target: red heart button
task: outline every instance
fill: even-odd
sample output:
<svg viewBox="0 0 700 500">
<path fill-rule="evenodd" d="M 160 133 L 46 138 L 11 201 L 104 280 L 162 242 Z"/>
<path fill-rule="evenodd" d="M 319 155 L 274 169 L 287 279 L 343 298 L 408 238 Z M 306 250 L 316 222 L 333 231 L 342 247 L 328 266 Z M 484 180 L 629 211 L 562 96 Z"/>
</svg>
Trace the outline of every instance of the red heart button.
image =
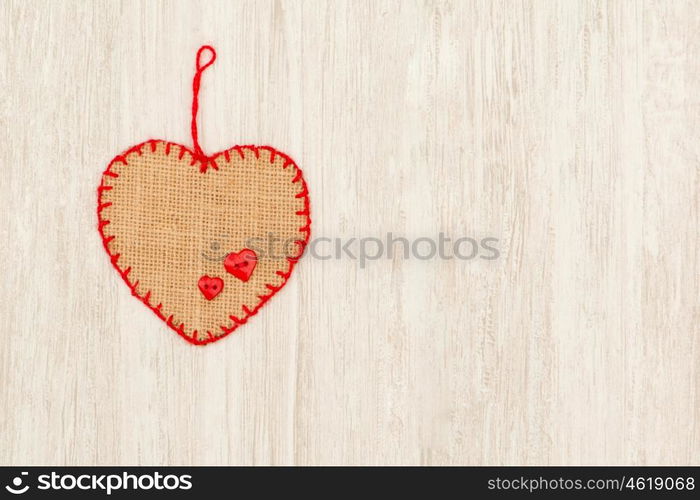
<svg viewBox="0 0 700 500">
<path fill-rule="evenodd" d="M 199 279 L 198 286 L 200 290 L 207 300 L 211 300 L 214 298 L 222 291 L 224 284 L 222 279 L 217 277 L 210 277 L 205 275 Z"/>
<path fill-rule="evenodd" d="M 246 248 L 237 253 L 230 253 L 225 259 L 224 264 L 225 270 L 244 282 L 248 281 L 254 270 L 257 264 L 257 254 L 252 250 Z"/>
</svg>

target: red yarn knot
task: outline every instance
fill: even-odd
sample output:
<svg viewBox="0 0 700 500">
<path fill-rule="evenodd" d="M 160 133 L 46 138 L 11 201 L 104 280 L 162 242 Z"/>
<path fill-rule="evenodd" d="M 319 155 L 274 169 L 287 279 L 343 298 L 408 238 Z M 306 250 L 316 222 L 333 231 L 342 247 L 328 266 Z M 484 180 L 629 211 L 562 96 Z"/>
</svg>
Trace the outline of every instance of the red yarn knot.
<svg viewBox="0 0 700 500">
<path fill-rule="evenodd" d="M 192 113 L 191 131 L 195 154 L 202 158 L 206 158 L 198 142 L 197 116 L 199 104 L 198 102 L 198 98 L 201 82 L 201 78 L 203 71 L 213 64 L 216 58 L 216 52 L 214 48 L 208 45 L 203 45 L 198 51 L 196 57 L 196 70 L 193 81 L 193 90 Z M 202 64 L 202 56 L 204 51 L 208 51 L 212 57 L 206 62 Z"/>
</svg>

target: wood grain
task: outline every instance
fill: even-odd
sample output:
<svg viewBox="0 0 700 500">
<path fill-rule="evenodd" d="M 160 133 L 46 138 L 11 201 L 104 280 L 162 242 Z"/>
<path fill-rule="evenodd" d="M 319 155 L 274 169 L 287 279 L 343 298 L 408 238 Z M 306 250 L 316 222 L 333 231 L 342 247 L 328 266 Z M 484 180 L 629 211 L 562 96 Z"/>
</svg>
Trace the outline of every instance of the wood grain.
<svg viewBox="0 0 700 500">
<path fill-rule="evenodd" d="M 700 10 L 693 1 L 381 2 L 377 1 L 109 2 L 3 0 L 0 4 L 0 119 L 5 133 L 0 149 L 0 320 L 0 464 L 700 464 L 700 140 Z M 96 229 L 95 190 L 107 161 L 126 147 L 152 137 L 188 144 L 193 55 L 203 42 L 216 46 L 219 58 L 205 76 L 200 99 L 200 142 L 206 152 L 241 144 L 269 144 L 290 154 L 304 171 L 312 197 L 313 237 L 453 236 L 496 236 L 501 255 L 496 261 L 382 258 L 362 267 L 353 259 L 302 260 L 287 288 L 235 336 L 205 348 L 193 347 L 172 333 L 128 291 L 109 264 Z"/>
</svg>

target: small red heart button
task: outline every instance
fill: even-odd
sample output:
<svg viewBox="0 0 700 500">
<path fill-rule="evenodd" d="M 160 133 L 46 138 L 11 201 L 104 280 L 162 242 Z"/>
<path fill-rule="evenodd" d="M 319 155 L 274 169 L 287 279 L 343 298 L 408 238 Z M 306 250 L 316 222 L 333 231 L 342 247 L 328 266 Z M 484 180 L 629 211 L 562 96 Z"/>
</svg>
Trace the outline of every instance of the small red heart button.
<svg viewBox="0 0 700 500">
<path fill-rule="evenodd" d="M 206 275 L 199 278 L 198 286 L 200 290 L 207 300 L 211 300 L 217 296 L 222 290 L 224 285 L 223 280 L 217 277 L 212 278 Z"/>
<path fill-rule="evenodd" d="M 232 253 L 228 254 L 224 261 L 224 266 L 227 272 L 228 272 L 244 282 L 248 281 L 254 270 L 257 264 L 257 254 L 252 250 L 246 248 L 237 253 Z"/>
</svg>

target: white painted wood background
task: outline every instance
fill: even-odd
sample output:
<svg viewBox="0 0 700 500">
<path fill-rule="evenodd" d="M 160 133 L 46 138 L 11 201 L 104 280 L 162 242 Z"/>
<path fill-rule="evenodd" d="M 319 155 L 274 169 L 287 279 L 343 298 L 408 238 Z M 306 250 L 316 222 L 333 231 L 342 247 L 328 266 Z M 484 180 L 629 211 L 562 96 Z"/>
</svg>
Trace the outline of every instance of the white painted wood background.
<svg viewBox="0 0 700 500">
<path fill-rule="evenodd" d="M 700 464 L 700 218 L 700 9 L 694 1 L 382 2 L 378 1 L 116 2 L 2 0 L 0 11 L 0 122 L 4 131 L 0 152 L 0 464 Z M 107 161 L 127 147 L 152 137 L 190 144 L 189 119 L 194 53 L 203 42 L 215 45 L 219 58 L 203 78 L 201 128 L 203 149 L 213 152 L 237 144 L 270 144 L 292 155 L 303 169 L 312 195 L 313 237 L 404 236 L 496 236 L 503 255 L 496 262 L 382 259 L 361 268 L 353 260 L 303 260 L 288 287 L 238 334 L 203 349 L 186 344 L 131 295 L 108 262 L 96 230 L 95 190 Z"/>
</svg>

